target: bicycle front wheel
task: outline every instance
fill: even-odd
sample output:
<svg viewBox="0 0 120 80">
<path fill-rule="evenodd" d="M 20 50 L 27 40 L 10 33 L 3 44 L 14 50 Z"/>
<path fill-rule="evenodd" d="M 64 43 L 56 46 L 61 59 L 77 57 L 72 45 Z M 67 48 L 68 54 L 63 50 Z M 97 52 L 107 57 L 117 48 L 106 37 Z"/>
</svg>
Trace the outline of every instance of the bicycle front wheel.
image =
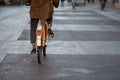
<svg viewBox="0 0 120 80">
<path fill-rule="evenodd" d="M 41 57 L 42 51 L 42 47 L 38 46 L 40 47 L 37 47 L 37 54 L 38 64 L 41 64 Z"/>
</svg>

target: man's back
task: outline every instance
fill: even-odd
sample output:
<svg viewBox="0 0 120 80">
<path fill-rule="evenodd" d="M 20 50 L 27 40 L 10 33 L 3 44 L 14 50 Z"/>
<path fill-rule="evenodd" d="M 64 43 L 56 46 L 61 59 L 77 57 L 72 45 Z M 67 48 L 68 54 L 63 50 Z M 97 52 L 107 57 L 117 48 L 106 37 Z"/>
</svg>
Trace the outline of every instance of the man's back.
<svg viewBox="0 0 120 80">
<path fill-rule="evenodd" d="M 55 6 L 56 7 L 59 5 L 59 0 L 31 0 L 31 9 L 30 9 L 30 16 L 31 16 L 31 18 L 44 18 L 44 19 L 47 19 L 50 18 L 53 15 L 54 8 L 53 7 Z M 54 6 L 53 6 L 54 5 Z"/>
</svg>

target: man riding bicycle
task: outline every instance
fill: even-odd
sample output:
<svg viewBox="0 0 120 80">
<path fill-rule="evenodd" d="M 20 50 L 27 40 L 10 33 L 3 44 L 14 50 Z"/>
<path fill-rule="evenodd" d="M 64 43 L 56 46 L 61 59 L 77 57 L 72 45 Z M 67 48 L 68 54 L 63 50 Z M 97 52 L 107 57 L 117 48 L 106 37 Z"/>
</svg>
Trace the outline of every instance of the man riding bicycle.
<svg viewBox="0 0 120 80">
<path fill-rule="evenodd" d="M 31 43 L 33 47 L 32 52 L 31 50 L 31 54 L 35 54 L 36 52 L 36 31 L 38 23 L 40 19 L 45 19 L 47 23 L 48 27 L 48 34 L 54 36 L 54 34 L 51 29 L 52 25 L 52 18 L 54 11 L 54 7 L 57 8 L 58 8 L 59 4 L 59 0 L 26 0 L 26 2 L 31 4 L 30 11 L 31 24 L 30 27 L 31 25 L 30 30 L 30 37 Z"/>
</svg>

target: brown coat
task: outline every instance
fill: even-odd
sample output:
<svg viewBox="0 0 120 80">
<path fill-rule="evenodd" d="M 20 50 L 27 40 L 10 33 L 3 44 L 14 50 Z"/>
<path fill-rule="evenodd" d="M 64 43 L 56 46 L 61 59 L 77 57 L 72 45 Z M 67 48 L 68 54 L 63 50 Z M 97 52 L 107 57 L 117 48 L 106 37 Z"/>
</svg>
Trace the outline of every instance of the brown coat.
<svg viewBox="0 0 120 80">
<path fill-rule="evenodd" d="M 54 10 L 54 6 L 57 8 L 59 4 L 59 0 L 31 0 L 30 16 L 32 18 L 46 19 L 50 18 L 53 14 Z M 29 1 L 30 1 L 30 0 L 27 0 Z"/>
</svg>

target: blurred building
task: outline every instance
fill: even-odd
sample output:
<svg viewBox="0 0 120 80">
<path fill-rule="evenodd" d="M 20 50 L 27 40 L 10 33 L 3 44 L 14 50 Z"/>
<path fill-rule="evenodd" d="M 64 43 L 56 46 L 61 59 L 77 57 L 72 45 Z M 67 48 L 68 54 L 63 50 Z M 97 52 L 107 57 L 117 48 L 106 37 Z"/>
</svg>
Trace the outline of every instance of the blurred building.
<svg viewBox="0 0 120 80">
<path fill-rule="evenodd" d="M 5 5 L 5 2 L 2 0 L 0 0 L 0 5 Z"/>
<path fill-rule="evenodd" d="M 116 8 L 120 8 L 120 0 L 115 0 L 115 6 Z"/>
<path fill-rule="evenodd" d="M 25 3 L 25 0 L 0 0 L 0 5 L 13 5 L 20 4 L 20 5 Z M 108 0 L 108 3 L 110 3 L 114 4 L 116 8 L 120 8 L 120 0 Z M 71 2 L 73 0 L 68 0 L 66 1 Z M 99 1 L 100 0 L 98 0 L 98 1 Z"/>
<path fill-rule="evenodd" d="M 20 4 L 24 4 L 25 2 L 25 0 L 0 0 L 0 4 L 3 5 L 13 5 Z"/>
<path fill-rule="evenodd" d="M 110 3 L 114 4 L 116 8 L 120 8 L 120 0 L 107 0 L 108 3 Z"/>
</svg>

